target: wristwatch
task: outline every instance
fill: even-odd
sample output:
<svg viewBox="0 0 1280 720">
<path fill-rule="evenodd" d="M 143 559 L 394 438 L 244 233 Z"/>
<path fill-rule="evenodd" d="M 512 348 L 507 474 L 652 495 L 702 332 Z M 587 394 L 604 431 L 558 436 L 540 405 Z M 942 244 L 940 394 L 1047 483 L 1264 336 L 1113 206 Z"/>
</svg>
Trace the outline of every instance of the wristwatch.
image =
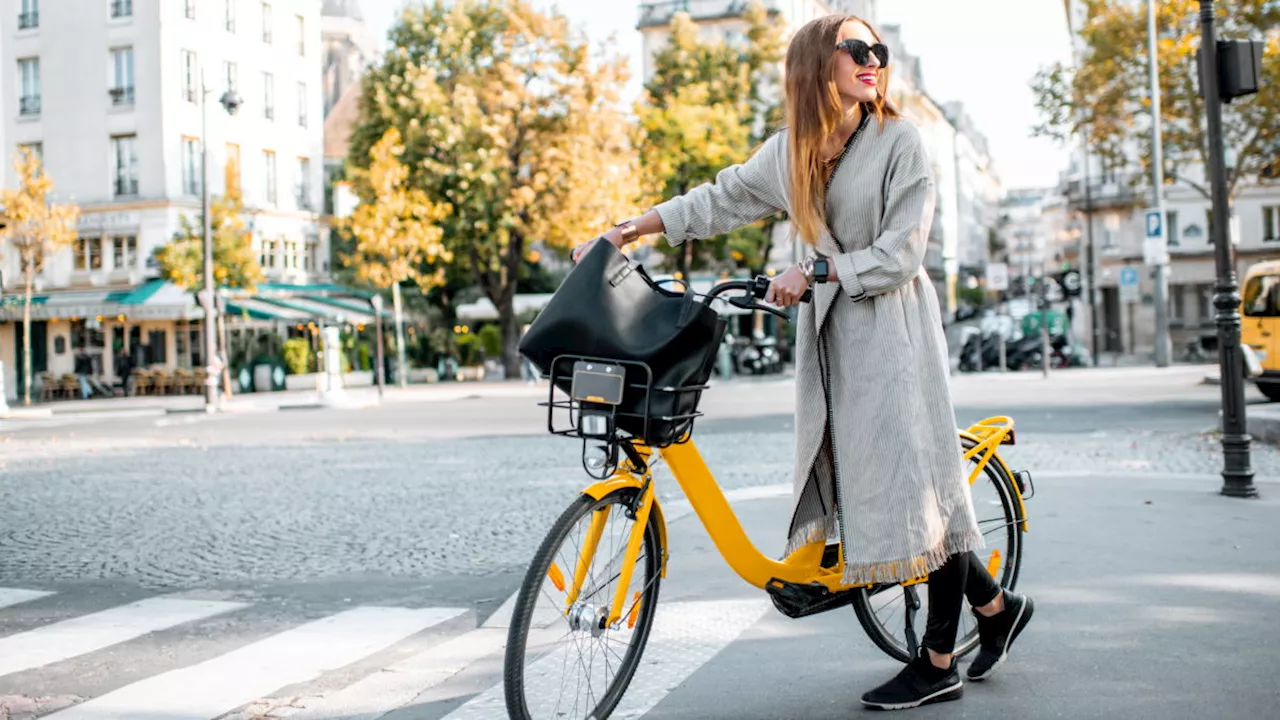
<svg viewBox="0 0 1280 720">
<path fill-rule="evenodd" d="M 810 285 L 817 283 L 824 283 L 828 281 L 830 269 L 829 268 L 829 259 L 820 257 L 821 258 L 809 258 L 802 262 L 799 267 Z"/>
</svg>

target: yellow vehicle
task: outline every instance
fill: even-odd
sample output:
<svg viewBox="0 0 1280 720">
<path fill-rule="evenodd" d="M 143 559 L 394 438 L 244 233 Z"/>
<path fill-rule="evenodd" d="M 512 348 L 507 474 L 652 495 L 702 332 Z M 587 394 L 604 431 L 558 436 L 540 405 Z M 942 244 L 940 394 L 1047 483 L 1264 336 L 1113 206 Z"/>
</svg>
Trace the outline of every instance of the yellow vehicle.
<svg viewBox="0 0 1280 720">
<path fill-rule="evenodd" d="M 1248 269 L 1242 284 L 1241 324 L 1241 343 L 1246 352 L 1251 351 L 1261 366 L 1261 372 L 1250 378 L 1270 401 L 1280 401 L 1280 260 L 1270 260 L 1255 264 Z"/>
<path fill-rule="evenodd" d="M 680 486 L 724 561 L 746 582 L 767 592 L 778 610 L 792 619 L 850 606 L 871 640 L 887 654 L 904 663 L 916 654 L 924 620 L 916 624 L 927 576 L 889 585 L 847 585 L 842 582 L 844 554 L 838 541 L 817 541 L 780 560 L 765 555 L 751 542 L 692 438 L 692 418 L 680 439 L 659 448 L 617 429 L 607 414 L 616 412 L 628 381 L 653 376 L 643 367 L 630 369 L 626 381 L 605 382 L 614 376 L 588 374 L 639 363 L 562 354 L 550 368 L 549 431 L 583 440 L 584 467 L 601 480 L 584 489 L 559 517 L 533 557 L 514 607 L 504 659 L 504 691 L 509 717 L 518 720 L 608 717 L 617 707 L 636 672 L 652 628 L 664 620 L 658 605 L 659 587 L 674 557 L 656 488 L 662 464 Z M 1024 499 L 1034 495 L 1029 472 L 1013 472 L 996 450 L 1015 441 L 1014 425 L 1009 417 L 991 417 L 959 432 L 976 512 L 987 546 L 981 553 L 988 571 L 1007 589 L 1017 585 L 1027 521 Z M 706 303 L 733 289 L 746 291 L 729 301 L 738 307 L 783 314 L 758 303 L 769 283 L 764 279 L 720 283 L 705 296 Z M 980 642 L 973 614 L 963 611 L 955 653 L 966 655 Z M 706 387 L 656 388 L 650 382 L 646 392 L 700 392 Z M 567 410 L 570 426 L 558 430 L 551 414 Z M 572 367 L 572 384 L 556 372 L 562 360 Z M 600 443 L 593 456 L 587 446 L 588 440 Z M 669 421 L 677 418 L 652 416 L 644 421 Z"/>
</svg>

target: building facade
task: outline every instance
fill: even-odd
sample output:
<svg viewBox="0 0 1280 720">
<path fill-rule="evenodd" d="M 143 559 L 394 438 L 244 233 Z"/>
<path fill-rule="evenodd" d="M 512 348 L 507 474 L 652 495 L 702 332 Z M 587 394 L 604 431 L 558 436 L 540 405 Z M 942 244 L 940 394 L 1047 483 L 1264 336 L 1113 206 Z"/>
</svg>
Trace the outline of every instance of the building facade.
<svg viewBox="0 0 1280 720">
<path fill-rule="evenodd" d="M 12 159 L 18 148 L 32 147 L 55 183 L 55 201 L 76 203 L 81 211 L 75 245 L 48 259 L 36 282 L 38 299 L 32 356 L 38 369 L 54 375 L 71 372 L 80 347 L 92 357 L 93 373 L 108 382 L 120 381 L 116 365 L 124 354 L 134 366 L 199 367 L 202 363 L 201 313 L 187 293 L 160 280 L 154 253 L 178 233 L 183 217 L 198 226 L 202 191 L 202 142 L 208 145 L 210 195 L 218 196 L 234 183 L 242 190 L 248 224 L 268 283 L 299 284 L 325 281 L 329 271 L 328 237 L 321 220 L 323 162 L 320 0 L 0 0 L 0 35 L 6 72 L 3 88 L 5 183 L 15 187 Z M 0 353 L 11 398 L 20 385 L 13 369 L 20 359 L 22 274 L 16 252 L 5 252 L 1 263 L 5 300 L 0 309 Z M 230 115 L 219 100 L 232 90 L 242 102 Z"/>
<path fill-rule="evenodd" d="M 1083 138 L 1077 138 L 1075 156 L 1059 181 L 1071 215 L 1068 228 L 1078 242 L 1079 268 L 1087 270 L 1092 243 L 1097 289 L 1096 298 L 1100 340 L 1099 353 L 1132 354 L 1153 359 L 1155 342 L 1154 270 L 1143 260 L 1144 210 L 1154 205 L 1150 178 L 1137 161 L 1111 167 L 1086 151 Z M 1167 169 L 1164 191 L 1165 226 L 1170 254 L 1168 312 L 1174 360 L 1184 355 L 1193 344 L 1211 348 L 1216 345 L 1213 299 L 1216 277 L 1214 245 L 1210 235 L 1211 200 L 1194 185 L 1208 189 L 1205 170 L 1200 162 Z M 1239 278 L 1252 263 L 1280 257 L 1280 185 L 1243 179 L 1232 198 L 1231 238 L 1235 270 Z M 1087 20 L 1087 5 L 1081 0 L 1064 0 L 1077 63 L 1087 49 L 1079 34 Z M 1138 293 L 1128 297 L 1120 290 L 1120 273 L 1126 266 L 1138 269 Z M 1125 155 L 1138 159 L 1149 138 L 1149 130 Z M 1138 118 L 1139 125 L 1149 127 L 1147 118 Z"/>
<path fill-rule="evenodd" d="M 999 225 L 1002 185 L 991 158 L 986 137 L 977 129 L 961 102 L 944 103 L 943 110 L 956 132 L 955 145 L 955 170 L 957 181 L 958 266 L 962 278 L 984 276 L 990 257 L 991 241 Z"/>
</svg>

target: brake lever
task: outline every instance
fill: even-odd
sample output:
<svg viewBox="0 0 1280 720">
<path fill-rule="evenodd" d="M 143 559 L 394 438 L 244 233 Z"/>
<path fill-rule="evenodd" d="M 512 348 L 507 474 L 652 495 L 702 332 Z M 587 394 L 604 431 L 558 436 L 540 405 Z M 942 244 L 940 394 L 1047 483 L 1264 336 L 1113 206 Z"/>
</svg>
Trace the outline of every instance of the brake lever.
<svg viewBox="0 0 1280 720">
<path fill-rule="evenodd" d="M 728 299 L 729 303 L 742 309 L 754 311 L 757 310 L 768 312 L 785 320 L 791 321 L 791 317 L 781 311 L 771 307 L 757 303 L 751 298 L 745 296 L 735 296 Z"/>
</svg>

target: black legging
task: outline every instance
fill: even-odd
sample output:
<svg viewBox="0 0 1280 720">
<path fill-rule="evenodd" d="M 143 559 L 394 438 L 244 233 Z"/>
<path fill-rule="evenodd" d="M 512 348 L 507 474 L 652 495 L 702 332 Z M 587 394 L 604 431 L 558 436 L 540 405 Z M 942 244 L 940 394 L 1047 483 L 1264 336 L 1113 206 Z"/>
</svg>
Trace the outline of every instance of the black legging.
<svg viewBox="0 0 1280 720">
<path fill-rule="evenodd" d="M 971 606 L 975 608 L 987 605 L 999 594 L 1001 588 L 973 552 L 954 554 L 928 577 L 928 597 L 929 603 L 926 630 L 920 645 L 941 654 L 952 653 L 955 645 L 963 598 L 967 597 Z"/>
</svg>

